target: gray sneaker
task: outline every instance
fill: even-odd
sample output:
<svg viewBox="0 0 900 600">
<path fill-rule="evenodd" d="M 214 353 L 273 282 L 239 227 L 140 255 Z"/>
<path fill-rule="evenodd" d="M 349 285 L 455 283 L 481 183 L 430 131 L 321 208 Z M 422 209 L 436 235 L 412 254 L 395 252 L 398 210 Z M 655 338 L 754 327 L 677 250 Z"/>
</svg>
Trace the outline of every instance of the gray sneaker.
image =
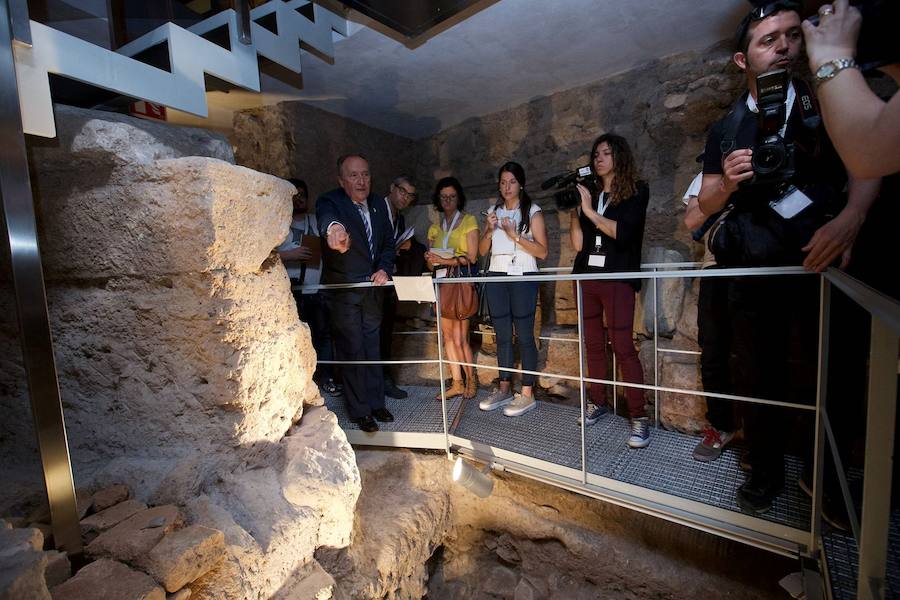
<svg viewBox="0 0 900 600">
<path fill-rule="evenodd" d="M 513 402 L 514 396 L 511 388 L 507 391 L 503 392 L 498 388 L 492 391 L 490 395 L 479 403 L 479 408 L 484 411 L 492 411 L 505 406 Z"/>
<path fill-rule="evenodd" d="M 523 394 L 515 394 L 515 399 L 505 408 L 503 412 L 505 416 L 512 417 L 520 416 L 536 408 L 537 403 L 533 396 L 527 396 Z"/>
</svg>

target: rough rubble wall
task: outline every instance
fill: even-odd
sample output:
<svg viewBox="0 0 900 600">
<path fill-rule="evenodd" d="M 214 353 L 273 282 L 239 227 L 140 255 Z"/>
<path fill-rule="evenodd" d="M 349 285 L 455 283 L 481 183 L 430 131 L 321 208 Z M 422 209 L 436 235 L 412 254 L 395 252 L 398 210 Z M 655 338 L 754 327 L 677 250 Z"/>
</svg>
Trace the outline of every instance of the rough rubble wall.
<svg viewBox="0 0 900 600">
<path fill-rule="evenodd" d="M 226 534 L 229 558 L 221 568 L 207 576 L 197 598 L 268 598 L 311 560 L 316 547 L 348 544 L 359 480 L 352 451 L 332 412 L 303 409 L 322 402 L 311 376 L 316 362 L 307 326 L 298 319 L 286 272 L 273 250 L 287 234 L 294 188 L 284 180 L 232 164 L 231 148 L 224 139 L 200 130 L 177 128 L 106 113 L 57 106 L 58 139 L 30 141 L 30 161 L 57 366 L 76 483 L 83 488 L 125 482 L 143 502 L 187 505 L 193 521 L 216 523 Z M 25 459 L 34 462 L 34 436 L 12 301 L 7 280 L 0 298 L 0 347 L 5 365 L 0 380 L 0 460 L 12 473 Z M 19 488 L 7 486 L 0 492 L 0 513 L 15 505 Z M 29 492 L 41 488 L 33 479 Z"/>
<path fill-rule="evenodd" d="M 355 121 L 296 101 L 280 103 L 274 106 L 235 113 L 233 139 L 237 164 L 282 177 L 297 177 L 306 181 L 313 199 L 324 192 L 337 187 L 336 161 L 339 156 L 351 152 L 359 152 L 369 158 L 372 175 L 372 190 L 376 193 L 387 193 L 390 181 L 399 173 L 410 173 L 415 170 L 417 146 L 412 140 L 376 129 Z"/>
</svg>

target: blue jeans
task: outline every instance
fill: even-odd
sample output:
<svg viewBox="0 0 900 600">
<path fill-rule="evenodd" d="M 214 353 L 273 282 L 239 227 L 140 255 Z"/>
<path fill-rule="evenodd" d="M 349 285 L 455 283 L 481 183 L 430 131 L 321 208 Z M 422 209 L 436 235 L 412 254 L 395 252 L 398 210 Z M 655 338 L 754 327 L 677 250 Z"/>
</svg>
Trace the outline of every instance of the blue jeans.
<svg viewBox="0 0 900 600">
<path fill-rule="evenodd" d="M 491 319 L 495 330 L 497 347 L 498 365 L 502 368 L 515 368 L 515 363 L 512 339 L 514 326 L 523 370 L 537 371 L 537 350 L 533 332 L 539 283 L 515 281 L 512 277 L 510 282 L 487 283 L 485 287 Z M 532 374 L 522 374 L 522 386 L 533 386 L 538 378 Z M 511 381 L 512 372 L 500 371 L 500 381 Z M 488 276 L 505 275 L 505 273 L 489 272 Z"/>
</svg>

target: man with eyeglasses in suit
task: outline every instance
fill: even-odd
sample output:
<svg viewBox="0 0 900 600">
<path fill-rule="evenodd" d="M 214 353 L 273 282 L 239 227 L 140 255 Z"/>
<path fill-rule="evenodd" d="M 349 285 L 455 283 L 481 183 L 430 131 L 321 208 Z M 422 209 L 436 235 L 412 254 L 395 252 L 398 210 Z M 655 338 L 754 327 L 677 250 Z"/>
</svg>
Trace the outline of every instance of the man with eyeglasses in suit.
<svg viewBox="0 0 900 600">
<path fill-rule="evenodd" d="M 394 274 L 411 276 L 420 275 L 425 267 L 424 255 L 426 248 L 413 237 L 400 242 L 406 231 L 406 222 L 402 211 L 417 200 L 416 186 L 410 176 L 401 174 L 392 181 L 388 195 L 384 197 L 384 203 L 392 226 L 396 253 Z M 389 361 L 393 359 L 392 345 L 398 300 L 394 289 L 384 289 L 383 296 L 381 334 L 380 346 L 382 360 Z M 405 399 L 409 394 L 397 386 L 391 374 L 391 364 L 383 366 L 385 393 L 388 397 L 396 399 Z"/>
</svg>

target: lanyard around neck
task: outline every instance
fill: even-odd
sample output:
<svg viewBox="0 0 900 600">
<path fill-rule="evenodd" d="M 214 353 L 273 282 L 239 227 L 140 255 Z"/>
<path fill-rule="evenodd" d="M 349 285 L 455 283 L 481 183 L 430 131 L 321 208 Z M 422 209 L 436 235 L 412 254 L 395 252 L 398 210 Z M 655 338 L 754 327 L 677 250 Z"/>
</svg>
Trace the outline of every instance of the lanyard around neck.
<svg viewBox="0 0 900 600">
<path fill-rule="evenodd" d="M 601 191 L 598 198 L 598 206 L 597 211 L 602 217 L 604 214 L 606 209 L 609 207 L 611 199 L 607 199 L 605 191 Z M 605 199 L 607 200 L 604 202 Z"/>
<path fill-rule="evenodd" d="M 441 226 L 443 231 L 445 232 L 444 239 L 442 247 L 447 248 L 448 246 L 449 238 L 452 232 L 455 227 L 460 215 L 460 211 L 457 210 L 452 221 L 449 226 L 449 228 L 445 228 L 446 223 L 446 219 L 442 218 Z"/>
</svg>

